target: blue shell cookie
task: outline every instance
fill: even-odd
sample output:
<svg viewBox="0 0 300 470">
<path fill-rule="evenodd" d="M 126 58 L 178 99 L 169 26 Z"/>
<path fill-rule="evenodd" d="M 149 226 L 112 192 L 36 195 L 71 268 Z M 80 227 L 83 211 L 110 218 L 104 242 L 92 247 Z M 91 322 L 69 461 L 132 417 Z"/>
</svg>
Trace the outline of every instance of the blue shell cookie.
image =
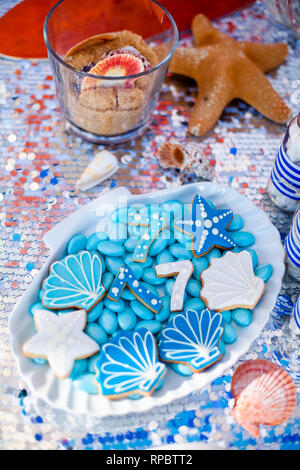
<svg viewBox="0 0 300 470">
<path fill-rule="evenodd" d="M 62 309 L 74 307 L 88 311 L 103 297 L 106 291 L 101 283 L 102 273 L 102 259 L 95 253 L 91 253 L 88 251 L 82 251 L 77 254 L 72 254 L 52 264 L 50 269 L 50 273 L 43 283 L 42 287 L 43 291 L 41 298 L 43 305 L 50 309 Z"/>
<path fill-rule="evenodd" d="M 158 346 L 159 356 L 163 361 L 187 364 L 193 372 L 200 372 L 222 358 L 222 354 L 218 346 L 220 341 L 223 329 L 223 318 L 221 314 L 208 309 L 203 309 L 202 311 L 188 310 L 183 313 L 177 314 L 171 321 L 162 331 Z"/>
<path fill-rule="evenodd" d="M 119 398 L 128 395 L 138 393 L 142 395 L 148 395 L 152 393 L 159 384 L 161 378 L 166 371 L 166 366 L 162 363 L 158 361 L 156 343 L 153 334 L 145 328 L 142 328 L 137 331 L 123 332 L 118 335 L 110 342 L 105 344 L 102 348 L 100 358 L 96 363 L 97 381 L 100 383 L 102 394 L 111 398 Z"/>
</svg>

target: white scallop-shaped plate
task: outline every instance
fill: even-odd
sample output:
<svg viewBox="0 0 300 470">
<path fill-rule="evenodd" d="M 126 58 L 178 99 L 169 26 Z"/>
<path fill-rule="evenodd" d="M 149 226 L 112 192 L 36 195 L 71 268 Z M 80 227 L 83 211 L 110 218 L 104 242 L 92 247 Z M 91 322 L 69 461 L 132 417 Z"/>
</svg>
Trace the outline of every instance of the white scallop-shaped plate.
<svg viewBox="0 0 300 470">
<path fill-rule="evenodd" d="M 252 343 L 262 330 L 274 306 L 281 287 L 284 270 L 284 253 L 279 234 L 265 213 L 259 209 L 250 201 L 232 189 L 205 182 L 186 185 L 175 189 L 134 196 L 125 188 L 119 188 L 103 195 L 80 209 L 58 224 L 45 235 L 44 240 L 50 249 L 48 260 L 35 278 L 14 309 L 10 322 L 10 332 L 12 345 L 20 374 L 28 387 L 35 395 L 56 408 L 77 414 L 83 414 L 101 418 L 147 411 L 154 407 L 165 405 L 203 388 L 235 364 L 239 357 L 246 353 Z M 257 242 L 253 247 L 257 252 L 260 265 L 268 263 L 273 266 L 273 275 L 267 283 L 265 293 L 253 312 L 252 324 L 244 328 L 235 327 L 238 337 L 235 343 L 227 346 L 225 356 L 214 365 L 203 372 L 189 377 L 183 377 L 168 369 L 163 388 L 152 395 L 136 400 L 125 398 L 117 400 L 110 400 L 101 395 L 90 395 L 75 388 L 71 379 L 62 380 L 57 378 L 47 364 L 39 366 L 22 354 L 22 345 L 35 333 L 32 318 L 28 313 L 30 305 L 35 302 L 43 279 L 47 276 L 50 264 L 62 256 L 67 240 L 76 233 L 83 233 L 89 235 L 99 229 L 105 210 L 109 213 L 118 205 L 138 203 L 160 203 L 176 199 L 189 204 L 196 192 L 211 200 L 217 208 L 229 208 L 236 214 L 241 215 L 245 224 L 243 230 L 254 233 Z"/>
</svg>

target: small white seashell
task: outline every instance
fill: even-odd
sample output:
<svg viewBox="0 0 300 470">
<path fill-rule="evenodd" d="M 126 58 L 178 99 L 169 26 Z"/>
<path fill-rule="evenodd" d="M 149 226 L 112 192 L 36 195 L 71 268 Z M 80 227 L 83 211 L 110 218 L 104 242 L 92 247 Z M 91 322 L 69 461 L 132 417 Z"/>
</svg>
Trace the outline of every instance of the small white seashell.
<svg viewBox="0 0 300 470">
<path fill-rule="evenodd" d="M 110 151 L 104 150 L 99 152 L 93 160 L 86 169 L 79 179 L 76 184 L 76 189 L 85 190 L 89 189 L 98 184 L 99 184 L 110 177 L 118 170 L 119 166 L 118 161 L 114 155 Z"/>
<path fill-rule="evenodd" d="M 239 253 L 233 252 L 228 252 L 222 257 L 217 259 L 213 259 L 209 267 L 201 273 L 201 278 L 203 286 L 201 292 L 201 296 L 209 308 L 216 311 L 222 311 L 239 307 L 244 308 L 253 309 L 263 294 L 265 287 L 263 280 L 254 274 L 251 256 L 249 252 L 245 250 Z"/>
</svg>

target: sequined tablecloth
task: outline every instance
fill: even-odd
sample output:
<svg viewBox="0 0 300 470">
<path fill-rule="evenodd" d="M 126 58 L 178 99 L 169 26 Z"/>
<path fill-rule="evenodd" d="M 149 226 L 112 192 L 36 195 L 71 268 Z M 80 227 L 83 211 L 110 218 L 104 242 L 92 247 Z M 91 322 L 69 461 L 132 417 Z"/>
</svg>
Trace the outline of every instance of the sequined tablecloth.
<svg viewBox="0 0 300 470">
<path fill-rule="evenodd" d="M 27 288 L 47 258 L 47 250 L 43 242 L 43 235 L 60 220 L 96 197 L 116 186 L 127 186 L 133 193 L 148 192 L 178 186 L 195 180 L 195 176 L 172 170 L 162 170 L 155 155 L 158 145 L 170 136 L 186 142 L 187 119 L 196 94 L 196 89 L 191 81 L 172 77 L 166 79 L 151 127 L 143 137 L 135 141 L 112 149 L 120 160 L 120 171 L 111 179 L 85 193 L 75 192 L 74 184 L 100 147 L 83 141 L 65 131 L 56 99 L 54 85 L 48 61 L 9 60 L 1 59 L 0 64 L 0 142 L 1 156 L 0 211 L 0 449 L 144 449 L 176 443 L 184 449 L 184 445 L 193 442 L 206 443 L 232 449 L 300 449 L 300 414 L 298 406 L 289 420 L 275 427 L 262 427 L 260 438 L 254 439 L 229 417 L 233 399 L 230 390 L 231 370 L 200 393 L 194 393 L 181 403 L 163 407 L 143 417 L 129 416 L 104 424 L 101 432 L 95 432 L 88 426 L 64 426 L 59 412 L 55 412 L 46 404 L 38 402 L 20 379 L 11 350 L 8 332 L 8 321 L 15 303 Z M 266 211 L 281 233 L 283 240 L 289 229 L 292 214 L 284 213 L 272 204 L 266 191 L 268 178 L 285 129 L 267 120 L 241 101 L 236 100 L 227 107 L 216 127 L 205 137 L 194 139 L 205 156 L 211 163 L 213 181 L 236 189 Z M 257 4 L 214 22 L 220 29 L 238 39 L 266 42 L 287 42 L 289 46 L 289 58 L 278 70 L 269 74 L 270 81 L 296 114 L 300 107 L 300 43 L 286 30 L 274 22 L 262 3 Z M 279 301 L 262 333 L 241 361 L 255 358 L 280 359 L 278 349 L 290 311 L 282 309 Z M 294 301 L 300 287 L 286 274 L 279 298 Z M 1 0 L 0 16 L 17 2 Z M 296 382 L 299 377 L 288 362 L 282 361 Z M 185 33 L 182 40 L 188 42 L 191 38 Z"/>
</svg>

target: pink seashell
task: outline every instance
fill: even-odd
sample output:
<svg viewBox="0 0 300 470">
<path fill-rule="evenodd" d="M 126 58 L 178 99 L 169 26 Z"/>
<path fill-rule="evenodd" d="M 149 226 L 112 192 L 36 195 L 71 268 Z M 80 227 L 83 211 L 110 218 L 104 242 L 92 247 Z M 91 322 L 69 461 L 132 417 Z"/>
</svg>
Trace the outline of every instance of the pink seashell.
<svg viewBox="0 0 300 470">
<path fill-rule="evenodd" d="M 235 401 L 233 409 L 231 414 L 237 422 L 253 436 L 259 437 L 259 424 L 276 425 L 282 423 L 291 416 L 296 404 L 296 389 L 294 384 L 287 372 L 270 361 L 264 360 L 249 360 L 239 366 L 234 372 L 231 383 L 231 388 Z"/>
</svg>

